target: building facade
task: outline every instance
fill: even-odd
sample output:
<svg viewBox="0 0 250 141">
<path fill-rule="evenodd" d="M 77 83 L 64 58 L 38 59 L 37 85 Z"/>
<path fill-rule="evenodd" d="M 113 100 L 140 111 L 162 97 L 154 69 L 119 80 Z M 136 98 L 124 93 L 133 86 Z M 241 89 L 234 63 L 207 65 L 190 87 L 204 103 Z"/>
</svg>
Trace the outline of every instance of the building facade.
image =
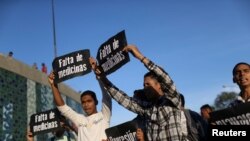
<svg viewBox="0 0 250 141">
<path fill-rule="evenodd" d="M 39 70 L 32 68 L 32 67 L 12 58 L 6 56 L 0 55 L 0 141 L 25 141 L 27 137 L 25 137 L 30 118 L 31 115 L 40 112 L 49 110 L 55 108 L 55 105 L 53 99 L 52 91 L 48 82 L 47 78 L 47 74 L 43 73 Z M 80 94 L 76 92 L 65 84 L 59 84 L 59 89 L 62 94 L 65 101 L 68 105 L 78 112 L 82 113 L 82 109 L 80 103 Z M 45 134 L 43 135 L 37 135 L 35 138 L 39 141 L 45 141 L 49 138 L 49 134 Z"/>
</svg>

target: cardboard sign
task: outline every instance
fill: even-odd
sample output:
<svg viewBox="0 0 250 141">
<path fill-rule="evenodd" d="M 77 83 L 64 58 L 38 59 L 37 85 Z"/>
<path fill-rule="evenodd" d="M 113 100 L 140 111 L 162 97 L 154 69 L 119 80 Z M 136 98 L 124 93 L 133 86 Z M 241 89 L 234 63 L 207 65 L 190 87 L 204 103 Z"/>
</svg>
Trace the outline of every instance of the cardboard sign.
<svg viewBox="0 0 250 141">
<path fill-rule="evenodd" d="M 35 135 L 43 133 L 47 133 L 55 130 L 59 128 L 60 128 L 60 124 L 59 119 L 60 114 L 57 109 L 52 109 L 47 111 L 38 113 L 31 115 L 30 122 L 31 133 L 32 131 L 33 135 Z"/>
<path fill-rule="evenodd" d="M 105 132 L 109 141 L 125 140 L 130 141 L 136 141 L 136 131 L 137 127 L 135 122 L 131 121 L 130 121 L 123 123 L 116 126 L 111 127 L 105 130 Z"/>
<path fill-rule="evenodd" d="M 122 50 L 127 44 L 125 33 L 125 31 L 123 30 L 114 36 L 109 39 L 99 47 L 97 54 L 97 57 L 96 57 L 101 68 L 106 75 L 110 74 L 115 71 L 117 70 L 128 62 L 130 61 L 129 56 L 129 54 L 122 51 Z"/>
<path fill-rule="evenodd" d="M 91 66 L 89 63 L 90 52 L 87 48 L 86 50 L 81 50 L 70 53 L 59 57 L 55 58 L 52 64 L 55 75 L 55 82 L 59 83 L 60 82 L 70 79 L 74 77 L 84 75 L 91 72 Z"/>
<path fill-rule="evenodd" d="M 250 125 L 250 103 L 243 103 L 231 108 L 227 108 L 222 110 L 215 111 L 210 113 L 211 121 L 211 123 L 214 123 L 216 125 Z"/>
</svg>

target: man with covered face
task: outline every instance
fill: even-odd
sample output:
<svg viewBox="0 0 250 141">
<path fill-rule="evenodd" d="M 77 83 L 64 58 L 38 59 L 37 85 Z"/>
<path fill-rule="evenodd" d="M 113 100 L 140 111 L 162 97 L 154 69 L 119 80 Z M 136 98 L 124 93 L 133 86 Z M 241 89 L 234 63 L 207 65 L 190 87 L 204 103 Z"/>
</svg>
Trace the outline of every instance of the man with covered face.
<svg viewBox="0 0 250 141">
<path fill-rule="evenodd" d="M 181 126 L 181 105 L 180 96 L 172 80 L 166 72 L 161 68 L 155 64 L 150 60 L 140 53 L 136 46 L 132 45 L 127 45 L 123 50 L 123 51 L 131 53 L 134 57 L 141 61 L 149 71 L 149 72 L 144 75 L 144 81 L 143 83 L 144 89 L 140 90 L 139 92 L 145 95 L 145 100 L 140 100 L 130 97 L 111 83 L 105 76 L 98 73 L 96 73 L 97 77 L 103 82 L 105 88 L 114 100 L 127 109 L 145 118 L 145 133 L 149 141 L 175 141 L 186 140 L 186 135 L 183 134 Z"/>
</svg>

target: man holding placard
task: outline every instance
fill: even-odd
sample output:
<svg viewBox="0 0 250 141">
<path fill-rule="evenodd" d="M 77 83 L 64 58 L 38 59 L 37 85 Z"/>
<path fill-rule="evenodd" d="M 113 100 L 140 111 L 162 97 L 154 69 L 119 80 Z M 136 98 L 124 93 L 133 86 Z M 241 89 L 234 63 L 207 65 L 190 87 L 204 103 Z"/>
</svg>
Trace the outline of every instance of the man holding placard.
<svg viewBox="0 0 250 141">
<path fill-rule="evenodd" d="M 125 108 L 146 118 L 145 122 L 146 134 L 149 141 L 162 141 L 185 140 L 187 135 L 182 134 L 181 123 L 181 105 L 180 96 L 172 80 L 169 76 L 163 69 L 156 65 L 139 52 L 136 46 L 132 45 L 127 45 L 123 50 L 123 51 L 131 53 L 134 57 L 141 61 L 149 71 L 149 72 L 144 75 L 144 89 L 141 90 L 148 100 L 148 102 L 146 101 L 137 102 L 136 100 L 130 97 L 113 85 L 105 76 L 101 74 L 97 76 L 103 83 L 105 88 L 111 96 L 115 100 Z M 139 105 L 143 102 L 146 102 L 147 107 Z"/>
<path fill-rule="evenodd" d="M 97 112 L 97 107 L 98 101 L 94 92 L 89 90 L 82 93 L 81 96 L 81 101 L 82 107 L 84 111 L 87 115 L 80 114 L 76 112 L 71 108 L 67 105 L 65 103 L 59 91 L 57 83 L 54 82 L 55 76 L 53 72 L 49 75 L 48 79 L 51 86 L 55 102 L 56 105 L 59 110 L 65 117 L 69 119 L 77 126 L 78 130 L 78 141 L 97 141 L 106 140 L 107 138 L 105 133 L 105 129 L 109 127 L 110 123 L 111 113 L 111 100 L 110 96 L 106 93 L 105 92 L 101 83 L 100 84 L 103 96 L 102 103 L 102 107 L 101 112 Z"/>
</svg>

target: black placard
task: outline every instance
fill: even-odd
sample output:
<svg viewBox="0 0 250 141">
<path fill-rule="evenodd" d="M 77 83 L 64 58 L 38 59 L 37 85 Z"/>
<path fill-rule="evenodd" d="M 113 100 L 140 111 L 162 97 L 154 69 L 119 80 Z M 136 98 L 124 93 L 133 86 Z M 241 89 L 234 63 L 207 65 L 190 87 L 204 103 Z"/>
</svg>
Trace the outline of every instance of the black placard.
<svg viewBox="0 0 250 141">
<path fill-rule="evenodd" d="M 137 126 L 135 122 L 133 121 L 129 121 L 124 123 L 123 123 L 116 126 L 111 127 L 105 130 L 107 137 L 109 141 L 120 140 L 136 141 L 136 132 Z"/>
<path fill-rule="evenodd" d="M 60 124 L 59 119 L 60 114 L 58 110 L 54 109 L 46 111 L 42 112 L 41 112 L 31 115 L 30 120 L 30 127 L 31 131 L 33 134 L 34 135 L 47 133 L 55 130 L 59 128 L 60 128 Z"/>
<path fill-rule="evenodd" d="M 89 63 L 90 51 L 87 49 L 83 50 L 76 51 L 62 56 L 61 56 L 54 59 L 52 64 L 55 75 L 55 82 L 59 83 L 60 82 L 70 79 L 74 77 L 84 75 L 91 72 L 91 67 Z"/>
<path fill-rule="evenodd" d="M 106 75 L 110 74 L 117 70 L 128 62 L 130 61 L 128 53 L 122 51 L 122 50 L 126 45 L 127 47 L 127 42 L 125 34 L 125 31 L 123 30 L 114 36 L 109 39 L 100 46 L 97 53 L 97 57 L 96 57 L 101 68 Z"/>
<path fill-rule="evenodd" d="M 210 113 L 210 119 L 211 123 L 215 124 L 216 125 L 250 125 L 250 104 L 249 102 L 247 103 L 243 103 L 238 105 L 234 107 L 228 108 L 221 110 L 215 111 Z"/>
</svg>

